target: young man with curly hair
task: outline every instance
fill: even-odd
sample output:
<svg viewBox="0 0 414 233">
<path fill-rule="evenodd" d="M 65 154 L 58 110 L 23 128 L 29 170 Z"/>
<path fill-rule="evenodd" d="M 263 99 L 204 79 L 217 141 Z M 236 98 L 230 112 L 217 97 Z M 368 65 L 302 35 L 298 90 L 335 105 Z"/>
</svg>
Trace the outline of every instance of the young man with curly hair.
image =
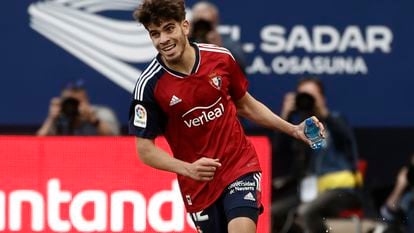
<svg viewBox="0 0 414 233">
<path fill-rule="evenodd" d="M 208 233 L 256 233 L 256 224 L 262 207 L 260 200 L 260 182 L 261 170 L 255 149 L 246 136 L 237 117 L 239 115 L 268 128 L 282 131 L 296 138 L 309 143 L 303 132 L 304 123 L 293 125 L 283 120 L 251 96 L 247 91 L 247 79 L 228 50 L 214 45 L 189 43 L 188 37 L 191 25 L 185 18 L 185 6 L 183 0 L 145 0 L 134 13 L 135 19 L 145 26 L 158 54 L 142 73 L 136 84 L 130 109 L 129 123 L 131 132 L 137 137 L 136 146 L 141 160 L 146 164 L 157 169 L 176 173 L 184 202 L 187 210 L 191 215 L 199 232 Z M 154 138 L 161 134 L 165 136 L 173 152 L 174 158 L 154 144 Z M 315 116 L 314 120 L 319 123 Z"/>
</svg>

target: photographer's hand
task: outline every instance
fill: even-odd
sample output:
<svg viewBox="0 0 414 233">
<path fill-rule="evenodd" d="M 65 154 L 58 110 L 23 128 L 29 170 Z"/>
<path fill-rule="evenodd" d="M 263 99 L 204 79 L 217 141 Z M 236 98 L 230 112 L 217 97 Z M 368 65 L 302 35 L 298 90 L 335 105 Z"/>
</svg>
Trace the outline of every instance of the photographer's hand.
<svg viewBox="0 0 414 233">
<path fill-rule="evenodd" d="M 404 192 L 408 184 L 407 175 L 408 171 L 407 167 L 403 167 L 399 172 L 394 188 L 391 193 L 388 197 L 386 201 L 386 205 L 392 210 L 396 211 L 399 207 L 398 203 L 399 203 Z"/>
<path fill-rule="evenodd" d="M 397 188 L 403 190 L 408 186 L 408 178 L 407 180 L 408 169 L 407 167 L 403 167 L 399 172 L 397 177 L 396 184 Z"/>
<path fill-rule="evenodd" d="M 283 119 L 287 120 L 290 114 L 294 111 L 295 111 L 295 98 L 296 94 L 293 92 L 288 92 L 284 97 L 283 105 L 282 106 L 282 110 L 280 115 Z"/>
<path fill-rule="evenodd" d="M 324 97 L 320 95 L 312 95 L 315 99 L 315 114 L 319 117 L 323 119 L 325 119 L 327 118 L 329 114 L 329 110 L 327 107 L 326 102 Z"/>
<path fill-rule="evenodd" d="M 97 117 L 95 112 L 91 106 L 88 102 L 87 102 L 84 101 L 79 104 L 79 111 L 82 122 L 83 121 L 89 122 L 93 124 L 97 121 Z"/>
<path fill-rule="evenodd" d="M 54 127 L 55 120 L 57 119 L 60 114 L 61 108 L 61 99 L 57 97 L 55 97 L 51 99 L 49 106 L 49 110 L 47 118 L 45 120 L 42 125 L 36 133 L 36 135 L 41 136 L 53 135 L 56 134 Z"/>
<path fill-rule="evenodd" d="M 50 120 L 54 120 L 59 116 L 61 109 L 61 99 L 59 97 L 55 97 L 51 99 L 49 107 L 48 117 Z"/>
<path fill-rule="evenodd" d="M 79 106 L 79 111 L 81 115 L 82 120 L 86 121 L 90 123 L 96 127 L 98 135 L 104 136 L 105 135 L 114 135 L 111 126 L 108 122 L 101 118 L 99 116 L 96 111 L 89 103 L 90 102 L 82 102 Z"/>
<path fill-rule="evenodd" d="M 208 42 L 209 43 L 214 44 L 218 46 L 222 46 L 222 40 L 221 35 L 215 30 L 211 30 L 213 31 L 208 32 L 206 36 L 206 38 Z"/>
</svg>

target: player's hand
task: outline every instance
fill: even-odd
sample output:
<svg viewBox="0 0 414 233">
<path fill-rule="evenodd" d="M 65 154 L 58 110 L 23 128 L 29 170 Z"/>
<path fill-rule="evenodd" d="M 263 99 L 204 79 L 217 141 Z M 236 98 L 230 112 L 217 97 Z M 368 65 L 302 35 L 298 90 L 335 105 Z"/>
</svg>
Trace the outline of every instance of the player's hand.
<svg viewBox="0 0 414 233">
<path fill-rule="evenodd" d="M 303 141 L 308 144 L 311 145 L 311 141 L 305 136 L 304 132 L 305 124 L 305 120 L 298 125 L 296 125 L 292 134 L 293 136 L 294 137 L 298 139 Z M 325 137 L 325 129 L 323 125 L 316 116 L 311 116 L 312 119 L 316 124 L 319 127 L 321 136 L 324 137 Z"/>
<path fill-rule="evenodd" d="M 203 157 L 194 162 L 189 166 L 188 171 L 189 172 L 188 176 L 195 180 L 200 181 L 209 181 L 213 179 L 216 171 L 221 165 L 221 164 L 218 159 L 214 159 Z"/>
</svg>

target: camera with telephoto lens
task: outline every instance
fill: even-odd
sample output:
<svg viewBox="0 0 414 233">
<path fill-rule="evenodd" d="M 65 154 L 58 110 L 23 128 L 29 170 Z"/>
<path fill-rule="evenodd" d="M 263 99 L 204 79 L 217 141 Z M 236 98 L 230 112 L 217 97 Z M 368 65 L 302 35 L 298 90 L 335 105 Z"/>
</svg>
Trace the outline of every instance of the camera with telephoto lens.
<svg viewBox="0 0 414 233">
<path fill-rule="evenodd" d="M 315 99 L 312 95 L 305 93 L 298 93 L 295 98 L 295 104 L 296 110 L 297 112 L 308 113 L 313 113 L 314 111 L 315 103 Z"/>
<path fill-rule="evenodd" d="M 191 40 L 200 43 L 210 43 L 207 38 L 207 34 L 214 29 L 212 23 L 206 20 L 202 19 L 199 20 L 195 21 L 192 26 L 192 35 Z"/>
<path fill-rule="evenodd" d="M 62 100 L 61 105 L 61 110 L 58 118 L 56 123 L 57 133 L 60 135 L 71 135 L 73 134 L 76 122 L 80 115 L 79 110 L 79 102 L 80 101 L 75 98 L 69 97 Z"/>
<path fill-rule="evenodd" d="M 76 100 L 78 99 L 72 97 L 68 97 L 63 100 L 61 104 L 61 115 L 63 115 L 69 118 L 77 118 L 79 115 L 79 100 Z"/>
</svg>

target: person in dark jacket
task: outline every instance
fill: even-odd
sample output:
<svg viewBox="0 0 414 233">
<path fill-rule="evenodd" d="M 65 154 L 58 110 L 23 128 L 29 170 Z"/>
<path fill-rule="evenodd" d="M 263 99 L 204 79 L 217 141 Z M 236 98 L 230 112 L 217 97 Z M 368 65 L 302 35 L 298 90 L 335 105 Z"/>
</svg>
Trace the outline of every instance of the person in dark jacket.
<svg viewBox="0 0 414 233">
<path fill-rule="evenodd" d="M 300 80 L 295 93 L 291 92 L 285 95 L 281 113 L 281 117 L 291 122 L 299 121 L 313 115 L 317 116 L 326 127 L 326 143 L 322 149 L 312 150 L 304 144 L 289 139 L 286 135 L 279 133 L 274 137 L 273 167 L 274 175 L 274 200 L 272 204 L 272 224 L 273 232 L 286 232 L 303 231 L 313 233 L 328 232 L 324 223 L 325 217 L 336 216 L 343 210 L 352 207 L 357 207 L 360 203 L 356 190 L 360 187 L 362 182 L 356 171 L 357 157 L 357 149 L 355 140 L 352 130 L 342 116 L 338 113 L 330 111 L 327 106 L 322 82 L 316 78 L 305 78 Z"/>
</svg>

